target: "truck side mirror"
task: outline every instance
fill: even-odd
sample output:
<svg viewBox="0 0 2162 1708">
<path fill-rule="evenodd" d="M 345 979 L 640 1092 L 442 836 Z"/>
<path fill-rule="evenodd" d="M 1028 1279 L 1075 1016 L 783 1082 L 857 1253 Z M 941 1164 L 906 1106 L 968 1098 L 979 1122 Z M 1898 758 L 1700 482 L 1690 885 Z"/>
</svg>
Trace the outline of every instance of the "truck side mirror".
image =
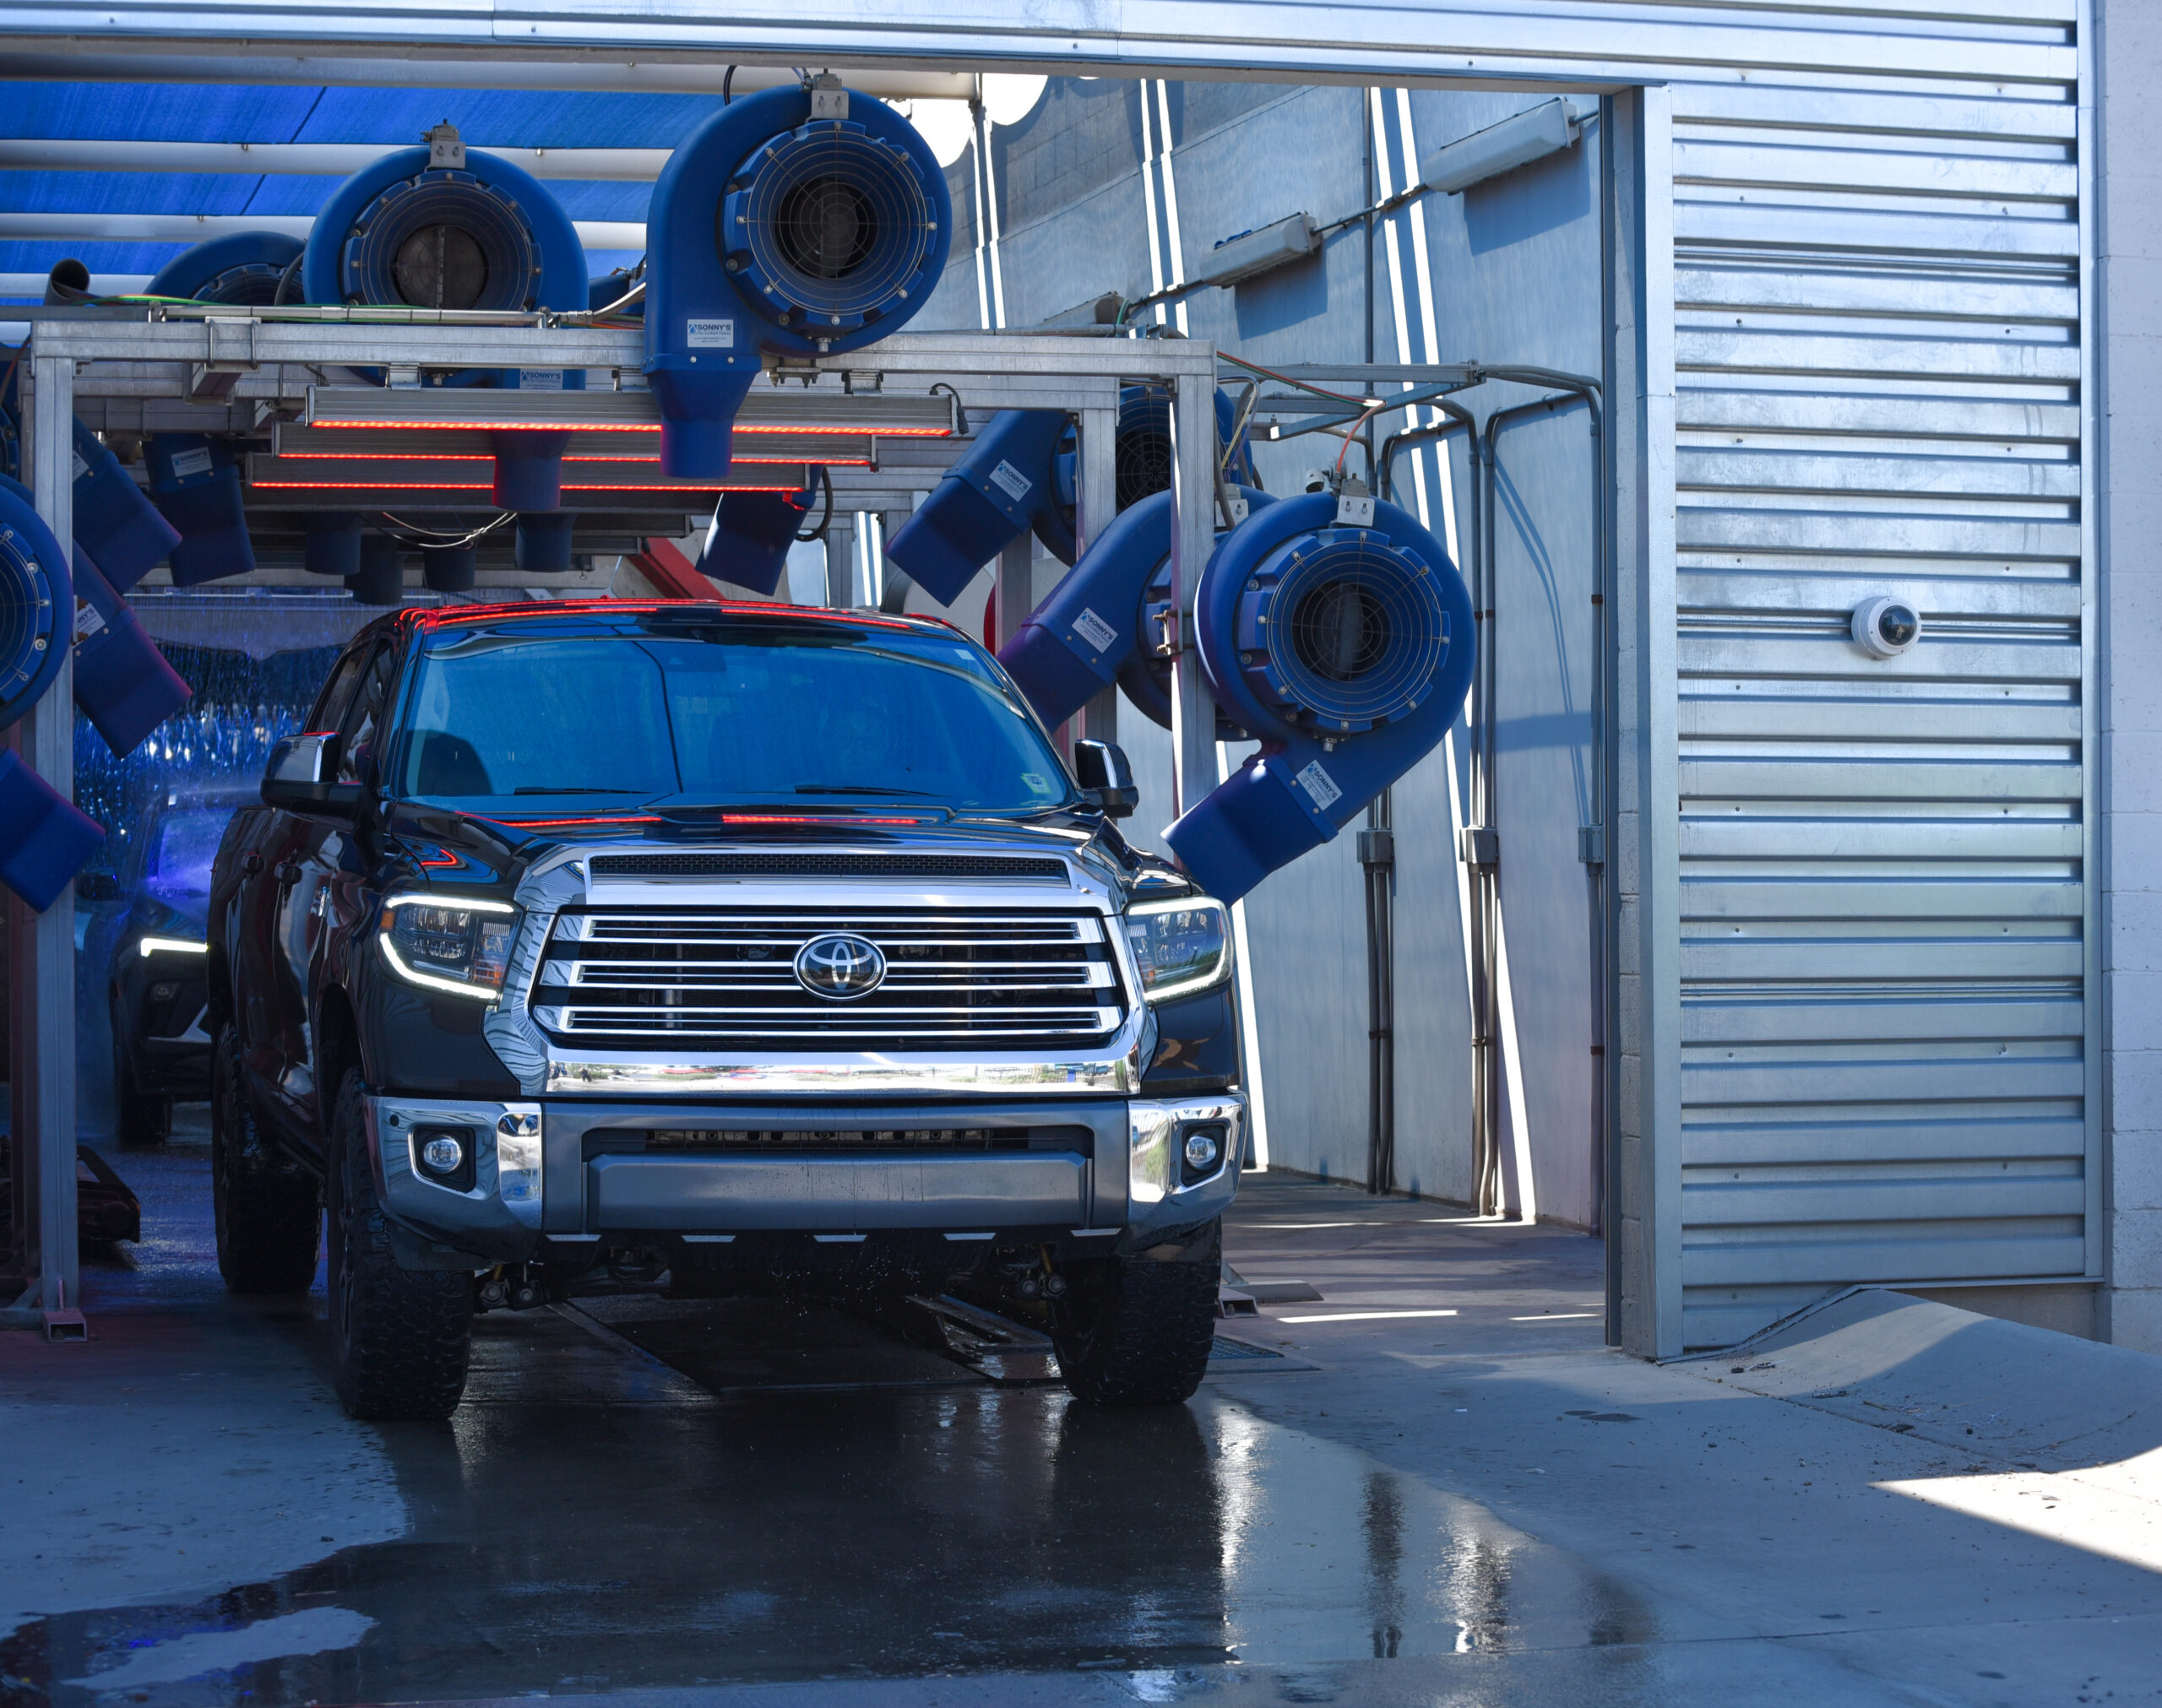
<svg viewBox="0 0 2162 1708">
<path fill-rule="evenodd" d="M 79 875 L 75 881 L 75 894 L 79 903 L 109 903 L 123 900 L 124 894 L 117 876 L 110 870 L 88 870 Z"/>
<path fill-rule="evenodd" d="M 1084 739 L 1074 743 L 1073 758 L 1076 777 L 1084 794 L 1108 816 L 1115 819 L 1130 816 L 1138 806 L 1139 792 L 1133 782 L 1130 763 L 1122 749 L 1116 744 Z"/>
<path fill-rule="evenodd" d="M 280 739 L 273 747 L 261 786 L 262 800 L 273 808 L 345 819 L 356 816 L 361 791 L 360 784 L 335 782 L 335 760 L 339 738 L 335 731 L 306 732 Z"/>
</svg>

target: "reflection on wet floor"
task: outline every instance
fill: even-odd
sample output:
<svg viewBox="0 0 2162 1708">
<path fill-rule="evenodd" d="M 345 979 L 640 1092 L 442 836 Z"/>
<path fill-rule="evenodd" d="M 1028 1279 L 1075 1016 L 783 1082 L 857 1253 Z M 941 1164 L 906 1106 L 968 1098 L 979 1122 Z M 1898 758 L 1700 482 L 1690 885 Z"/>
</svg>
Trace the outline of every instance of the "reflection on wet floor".
<svg viewBox="0 0 2162 1708">
<path fill-rule="evenodd" d="M 451 1698 L 769 1679 L 1223 1667 L 1637 1643 L 1650 1634 L 1650 1615 L 1627 1591 L 1493 1517 L 1343 1446 L 1268 1423 L 1209 1389 L 1188 1407 L 1128 1412 L 1073 1405 L 1058 1388 L 990 1386 L 936 1354 L 843 1320 L 812 1324 L 789 1306 L 736 1301 L 696 1307 L 733 1318 L 733 1328 L 702 1331 L 694 1315 L 655 1312 L 641 1358 L 605 1331 L 551 1311 L 482 1319 L 474 1397 L 448 1427 L 401 1426 L 383 1431 L 415 1531 L 193 1607 L 116 1608 L 41 1620 L 0 1646 L 1 1701 L 278 1704 Z M 801 1387 L 839 1361 L 880 1386 Z M 340 1633 L 340 1645 L 303 1654 L 264 1652 Z M 713 1380 L 716 1394 L 659 1359 Z"/>
</svg>

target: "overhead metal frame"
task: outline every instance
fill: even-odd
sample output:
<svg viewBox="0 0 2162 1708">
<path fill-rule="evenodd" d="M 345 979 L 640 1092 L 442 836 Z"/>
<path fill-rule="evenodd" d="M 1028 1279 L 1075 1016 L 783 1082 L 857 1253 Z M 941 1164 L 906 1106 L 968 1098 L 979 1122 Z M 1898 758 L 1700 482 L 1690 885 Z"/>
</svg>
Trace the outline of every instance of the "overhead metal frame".
<svg viewBox="0 0 2162 1708">
<path fill-rule="evenodd" d="M 122 418 L 177 431 L 199 415 L 224 431 L 260 430 L 291 399 L 306 404 L 323 367 L 583 369 L 636 376 L 644 356 L 643 330 L 440 317 L 429 323 L 322 317 L 285 318 L 274 308 L 242 314 L 124 319 L 98 311 L 35 316 L 23 359 L 26 456 L 35 506 L 59 540 L 73 539 L 73 421 L 79 403 L 107 424 Z M 972 418 L 1013 407 L 1067 409 L 1080 423 L 1083 545 L 1098 536 L 1115 510 L 1114 447 L 1121 387 L 1145 381 L 1171 390 L 1176 447 L 1173 572 L 1183 633 L 1190 637 L 1196 583 L 1214 544 L 1215 349 L 1207 343 L 1176 339 L 902 333 L 857 354 L 780 366 L 746 410 L 752 420 L 787 417 L 867 437 L 921 412 L 933 382 L 948 384 Z M 80 1331 L 76 1190 L 75 948 L 72 886 L 41 915 L 11 898 L 11 1109 L 26 1289 L 0 1309 L 0 1326 L 43 1326 L 50 1337 Z M 583 409 L 612 426 L 650 412 L 650 399 L 629 393 L 490 393 L 416 386 L 383 391 L 409 419 L 462 427 L 478 409 Z M 1182 811 L 1218 778 L 1214 703 L 1190 645 L 1176 659 L 1175 809 Z M 17 751 L 58 791 L 73 798 L 72 659 L 45 698 L 15 728 Z M 837 487 L 836 506 L 903 512 L 942 466 L 925 458 L 904 485 L 894 470 L 839 470 L 883 484 Z M 1115 691 L 1105 691 L 1084 713 L 1086 734 L 1111 740 L 1116 729 Z M 216 363 L 232 375 L 226 394 L 207 404 L 190 401 Z M 915 447 L 958 446 L 966 442 L 917 437 Z M 921 385 L 920 397 L 900 405 L 904 388 Z"/>
</svg>

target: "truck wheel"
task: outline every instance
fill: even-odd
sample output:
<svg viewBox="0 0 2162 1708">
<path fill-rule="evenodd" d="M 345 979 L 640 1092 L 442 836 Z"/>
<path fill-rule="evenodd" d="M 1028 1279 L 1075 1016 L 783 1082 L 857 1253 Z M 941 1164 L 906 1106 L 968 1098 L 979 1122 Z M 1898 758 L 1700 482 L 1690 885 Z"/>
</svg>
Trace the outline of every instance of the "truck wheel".
<svg viewBox="0 0 2162 1708">
<path fill-rule="evenodd" d="M 212 1170 L 215 1243 L 219 1271 L 231 1290 L 243 1293 L 306 1293 L 315 1274 L 319 1229 L 318 1191 L 307 1171 L 277 1155 L 254 1117 L 246 1091 L 236 1028 L 229 1023 L 220 1028 L 212 1047 Z"/>
<path fill-rule="evenodd" d="M 1209 1239 L 1207 1261 L 1152 1261 L 1127 1257 L 1089 1260 L 1068 1270 L 1068 1292 L 1053 1309 L 1053 1340 L 1065 1384 L 1080 1401 L 1106 1405 L 1178 1404 L 1191 1397 L 1205 1373 L 1214 1337 L 1220 1266 L 1220 1230 Z"/>
<path fill-rule="evenodd" d="M 398 1266 L 389 1226 L 378 1205 L 367 1145 L 363 1082 L 358 1071 L 349 1071 L 339 1088 L 330 1136 L 326 1191 L 329 1285 L 335 1387 L 349 1414 L 361 1419 L 442 1420 L 459 1406 L 467 1379 L 471 1318 L 472 1277 L 461 1271 L 410 1271 Z"/>
</svg>

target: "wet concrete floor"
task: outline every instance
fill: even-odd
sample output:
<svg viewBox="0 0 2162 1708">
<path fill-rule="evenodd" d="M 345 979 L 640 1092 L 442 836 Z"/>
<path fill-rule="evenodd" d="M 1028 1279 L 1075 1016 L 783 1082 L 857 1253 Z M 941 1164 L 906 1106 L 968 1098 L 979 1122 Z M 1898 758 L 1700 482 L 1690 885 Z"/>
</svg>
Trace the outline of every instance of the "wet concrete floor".
<svg viewBox="0 0 2162 1708">
<path fill-rule="evenodd" d="M 1249 1280 L 1310 1282 L 1323 1300 L 1265 1305 L 1188 1407 L 1142 1412 L 1091 1410 L 1046 1383 L 998 1385 L 937 1353 L 839 1313 L 760 1303 L 612 1301 L 480 1320 L 469 1399 L 448 1425 L 364 1426 L 346 1420 L 328 1390 L 320 1296 L 263 1304 L 225 1295 L 210 1261 L 204 1157 L 186 1142 L 116 1159 L 144 1200 L 145 1243 L 85 1272 L 94 1342 L 73 1350 L 0 1335 L 0 1705 L 472 1702 L 572 1694 L 624 1704 L 1448 1703 L 2032 1703 L 2148 1700 L 2158 1693 L 2162 1581 L 2139 1565 L 1941 1509 L 1880 1486 L 1987 1467 L 1935 1443 L 1731 1386 L 1724 1366 L 1653 1369 L 1600 1347 L 1598 1244 L 1561 1231 L 1482 1226 L 1453 1211 L 1301 1181 L 1251 1181 L 1226 1245 Z"/>
</svg>

